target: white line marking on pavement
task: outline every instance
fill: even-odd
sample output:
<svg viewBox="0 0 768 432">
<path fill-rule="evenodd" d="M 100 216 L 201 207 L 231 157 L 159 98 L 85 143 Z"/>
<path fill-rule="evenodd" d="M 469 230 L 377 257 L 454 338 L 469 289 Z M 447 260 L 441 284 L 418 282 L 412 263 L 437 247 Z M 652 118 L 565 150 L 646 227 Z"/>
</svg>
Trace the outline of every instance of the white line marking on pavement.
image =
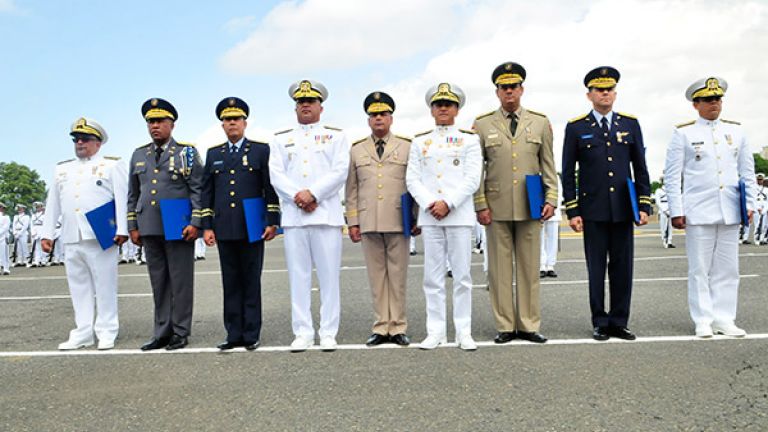
<svg viewBox="0 0 768 432">
<path fill-rule="evenodd" d="M 517 340 L 504 344 L 496 344 L 492 341 L 485 341 L 477 342 L 478 347 L 544 347 L 554 345 L 598 345 L 621 344 L 634 344 L 668 342 L 672 343 L 691 342 L 703 343 L 715 341 L 755 340 L 768 339 L 768 333 L 759 333 L 737 338 L 722 336 L 717 336 L 707 339 L 698 338 L 692 335 L 678 336 L 659 336 L 639 337 L 634 341 L 629 341 L 613 338 L 606 341 L 598 341 L 591 339 L 550 339 L 546 344 L 538 344 Z M 0 352 L 0 358 L 19 357 L 65 357 L 88 356 L 143 355 L 154 355 L 213 354 L 225 355 L 239 353 L 251 353 L 242 348 L 237 348 L 229 351 L 223 352 L 216 348 L 185 348 L 180 350 L 168 351 L 163 349 L 145 352 L 138 349 L 117 349 L 102 351 L 96 349 L 68 351 L 28 351 Z M 337 351 L 358 351 L 388 349 L 419 349 L 419 343 L 414 343 L 407 347 L 403 347 L 392 344 L 379 345 L 375 347 L 368 347 L 363 344 L 350 344 L 338 345 Z M 262 346 L 252 353 L 290 352 L 291 348 L 287 346 Z M 439 346 L 443 348 L 457 348 L 457 343 L 450 343 Z M 321 351 L 319 345 L 314 345 L 307 351 Z"/>
<path fill-rule="evenodd" d="M 0 297 L 0 301 L 17 301 L 40 300 L 53 300 L 64 299 L 69 300 L 71 295 L 50 295 L 48 296 L 26 296 L 4 297 Z M 152 297 L 152 293 L 133 293 L 131 294 L 118 294 L 118 298 L 127 298 L 148 297 Z"/>
</svg>

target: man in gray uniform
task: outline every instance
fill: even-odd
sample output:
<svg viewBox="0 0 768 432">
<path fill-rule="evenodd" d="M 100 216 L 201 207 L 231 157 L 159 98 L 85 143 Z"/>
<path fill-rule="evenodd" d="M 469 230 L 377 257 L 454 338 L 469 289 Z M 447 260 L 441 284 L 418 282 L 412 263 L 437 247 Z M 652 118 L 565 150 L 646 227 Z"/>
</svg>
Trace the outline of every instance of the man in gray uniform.
<svg viewBox="0 0 768 432">
<path fill-rule="evenodd" d="M 171 135 L 178 115 L 176 109 L 167 101 L 154 97 L 143 104 L 142 110 L 152 142 L 135 149 L 130 162 L 128 207 L 128 227 L 132 242 L 143 247 L 153 293 L 155 309 L 153 338 L 140 348 L 146 351 L 165 347 L 169 350 L 181 349 L 187 345 L 191 327 L 193 302 L 194 245 L 201 223 L 201 205 L 202 167 L 199 156 L 192 145 L 175 141 Z M 190 199 L 191 217 L 189 223 L 182 231 L 183 240 L 166 240 L 161 217 L 160 202 L 166 199 Z"/>
</svg>

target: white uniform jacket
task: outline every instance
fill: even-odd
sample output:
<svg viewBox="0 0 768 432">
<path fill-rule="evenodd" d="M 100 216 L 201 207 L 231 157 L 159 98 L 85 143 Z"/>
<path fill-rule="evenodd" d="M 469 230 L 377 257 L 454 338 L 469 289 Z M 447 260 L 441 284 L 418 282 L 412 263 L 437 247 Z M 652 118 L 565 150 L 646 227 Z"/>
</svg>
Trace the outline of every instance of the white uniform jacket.
<svg viewBox="0 0 768 432">
<path fill-rule="evenodd" d="M 666 191 L 666 186 L 660 186 L 654 193 L 654 197 L 659 213 L 669 212 L 669 204 L 668 197 Z"/>
<path fill-rule="evenodd" d="M 25 213 L 20 215 L 15 215 L 13 221 L 13 235 L 15 239 L 23 239 L 28 237 L 30 226 L 30 216 Z"/>
<path fill-rule="evenodd" d="M 281 226 L 286 227 L 297 227 L 315 225 L 343 226 L 344 222 L 341 200 L 339 193 L 346 180 L 349 163 L 350 144 L 344 132 L 339 129 L 316 124 L 300 125 L 296 128 L 276 133 L 270 144 L 270 157 L 269 166 L 271 183 L 281 200 Z M 308 213 L 299 208 L 293 201 L 295 194 L 307 188 L 316 198 L 318 206 L 313 212 Z"/>
<path fill-rule="evenodd" d="M 10 216 L 0 213 L 0 242 L 4 242 L 8 239 L 10 232 Z"/>
<path fill-rule="evenodd" d="M 50 239 L 55 238 L 56 225 L 60 215 L 62 223 L 60 239 L 64 244 L 75 243 L 96 238 L 94 233 L 86 217 L 86 213 L 109 202 L 114 199 L 116 212 L 116 234 L 127 236 L 127 207 L 128 177 L 125 165 L 116 158 L 97 155 L 87 159 L 74 159 L 62 162 L 57 165 L 48 195 L 46 205 L 47 216 L 43 226 L 43 238 Z"/>
<path fill-rule="evenodd" d="M 756 186 L 752 152 L 748 145 L 740 124 L 726 120 L 709 121 L 700 117 L 695 121 L 680 125 L 675 129 L 667 153 L 664 173 L 671 217 L 685 216 L 687 224 L 697 225 L 714 224 L 722 224 L 731 225 L 740 223 L 740 203 L 738 182 L 741 177 L 746 184 L 748 210 L 754 210 Z"/>
<path fill-rule="evenodd" d="M 462 130 L 454 126 L 439 126 L 434 130 L 417 135 L 412 142 L 406 174 L 407 188 L 420 207 L 418 222 L 418 226 L 474 226 L 476 218 L 472 195 L 478 190 L 482 171 L 482 153 L 478 137 L 474 132 Z M 451 210 L 447 216 L 441 220 L 435 219 L 429 212 L 428 206 L 432 203 L 443 199 Z"/>
<path fill-rule="evenodd" d="M 30 226 L 31 240 L 37 240 L 41 239 L 42 231 L 43 223 L 44 225 L 45 213 L 41 211 L 40 212 L 36 212 L 32 214 L 31 219 Z"/>
</svg>

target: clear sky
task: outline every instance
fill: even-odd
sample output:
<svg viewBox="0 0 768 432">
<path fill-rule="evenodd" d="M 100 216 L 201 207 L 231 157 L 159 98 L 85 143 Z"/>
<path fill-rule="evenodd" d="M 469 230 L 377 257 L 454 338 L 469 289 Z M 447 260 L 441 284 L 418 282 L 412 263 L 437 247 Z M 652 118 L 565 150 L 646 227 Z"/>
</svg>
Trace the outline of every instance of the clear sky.
<svg viewBox="0 0 768 432">
<path fill-rule="evenodd" d="M 768 85 L 768 0 L 595 0 L 591 1 L 455 0 L 336 0 L 207 2 L 171 0 L 164 1 L 0 0 L 0 116 L 1 120 L 0 160 L 27 164 L 48 180 L 56 162 L 73 157 L 73 146 L 68 135 L 70 124 L 81 115 L 99 120 L 111 137 L 101 152 L 128 158 L 134 148 L 150 141 L 139 108 L 146 99 L 159 96 L 173 102 L 180 114 L 173 136 L 204 148 L 225 140 L 213 109 L 222 97 L 239 96 L 252 107 L 247 137 L 268 140 L 273 132 L 294 126 L 295 120 L 287 90 L 291 83 L 308 77 L 323 82 L 330 91 L 321 122 L 346 129 L 351 140 L 365 136 L 367 129 L 361 102 L 369 92 L 380 89 L 391 94 L 397 102 L 393 131 L 407 136 L 430 128 L 432 122 L 423 98 L 428 86 L 448 80 L 462 87 L 469 98 L 459 117 L 460 126 L 469 127 L 474 117 L 497 107 L 490 76 L 494 66 L 509 60 L 521 63 L 528 71 L 522 105 L 548 115 L 553 124 L 558 170 L 565 122 L 589 110 L 582 81 L 586 71 L 601 65 L 612 65 L 622 72 L 615 109 L 638 116 L 643 129 L 652 179 L 661 174 L 667 144 L 675 124 L 694 119 L 697 115 L 683 93 L 694 80 L 714 75 L 724 77 L 729 83 L 722 117 L 743 122 L 754 152 L 768 144 Z"/>
</svg>

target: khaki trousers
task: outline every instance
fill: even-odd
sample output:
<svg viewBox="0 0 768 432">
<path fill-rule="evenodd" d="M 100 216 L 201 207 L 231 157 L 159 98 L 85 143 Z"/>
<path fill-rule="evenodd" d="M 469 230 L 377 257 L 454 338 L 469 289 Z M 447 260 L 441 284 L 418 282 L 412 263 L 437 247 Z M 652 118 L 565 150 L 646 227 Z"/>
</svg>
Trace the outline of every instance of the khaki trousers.
<svg viewBox="0 0 768 432">
<path fill-rule="evenodd" d="M 538 332 L 540 327 L 539 275 L 540 255 L 540 237 L 541 223 L 537 220 L 527 220 L 525 221 L 493 221 L 487 228 L 489 271 L 489 288 L 492 307 L 496 323 L 496 327 L 499 332 L 509 332 L 519 330 L 529 332 Z M 513 272 L 515 277 L 513 286 Z"/>
<path fill-rule="evenodd" d="M 362 247 L 366 263 L 370 289 L 372 294 L 375 319 L 373 326 L 373 333 L 384 335 L 391 335 L 404 334 L 407 328 L 406 313 L 406 291 L 407 269 L 409 261 L 409 240 L 401 233 L 383 233 L 373 232 L 362 234 Z"/>
</svg>

